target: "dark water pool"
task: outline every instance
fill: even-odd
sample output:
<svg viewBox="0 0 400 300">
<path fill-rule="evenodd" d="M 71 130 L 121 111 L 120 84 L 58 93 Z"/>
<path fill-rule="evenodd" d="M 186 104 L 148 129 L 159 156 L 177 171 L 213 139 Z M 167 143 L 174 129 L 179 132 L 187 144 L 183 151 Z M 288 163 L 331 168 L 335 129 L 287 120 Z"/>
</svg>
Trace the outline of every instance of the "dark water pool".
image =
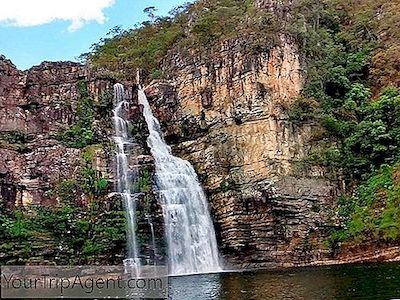
<svg viewBox="0 0 400 300">
<path fill-rule="evenodd" d="M 272 299 L 400 299 L 400 263 L 391 263 L 387 264 L 331 266 L 327 267 L 305 268 L 268 271 L 252 271 L 216 274 L 198 275 L 170 278 L 169 298 L 174 300 L 231 299 L 245 300 Z"/>
</svg>

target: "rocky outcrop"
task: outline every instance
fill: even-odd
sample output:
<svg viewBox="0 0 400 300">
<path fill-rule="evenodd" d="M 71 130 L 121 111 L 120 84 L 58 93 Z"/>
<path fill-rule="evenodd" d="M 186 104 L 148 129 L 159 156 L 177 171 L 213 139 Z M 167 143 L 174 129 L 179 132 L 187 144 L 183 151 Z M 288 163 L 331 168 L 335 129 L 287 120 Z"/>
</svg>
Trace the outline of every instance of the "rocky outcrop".
<svg viewBox="0 0 400 300">
<path fill-rule="evenodd" d="M 172 146 L 174 154 L 190 161 L 194 166 L 207 193 L 221 251 L 228 265 L 252 267 L 307 264 L 328 259 L 334 254 L 325 246 L 330 229 L 336 223 L 332 208 L 336 187 L 319 176 L 319 170 L 309 170 L 300 177 L 296 172 L 296 163 L 306 156 L 309 150 L 309 140 L 316 128 L 312 123 L 294 124 L 287 118 L 286 109 L 299 94 L 303 84 L 302 66 L 295 42 L 285 35 L 279 35 L 276 40 L 263 44 L 253 38 L 227 40 L 217 49 L 200 53 L 171 49 L 160 64 L 166 80 L 152 82 L 146 89 L 154 112 L 160 122 L 166 141 Z M 52 192 L 60 179 L 75 178 L 84 150 L 67 147 L 56 138 L 60 129 L 70 127 L 78 121 L 79 98 L 78 81 L 85 81 L 96 104 L 101 105 L 103 94 L 111 88 L 114 80 L 94 74 L 87 68 L 75 63 L 44 63 L 25 72 L 18 71 L 9 60 L 0 58 L 0 131 L 2 140 L 0 154 L 4 158 L 0 163 L 1 198 L 10 206 L 34 203 L 55 205 L 59 200 Z M 138 170 L 138 176 L 145 182 L 138 203 L 139 216 L 138 235 L 143 244 L 141 252 L 151 257 L 148 215 L 153 216 L 154 226 L 162 228 L 161 211 L 152 188 L 153 163 L 145 142 L 147 133 L 134 92 L 135 86 L 130 85 L 128 94 L 132 105 L 129 112 L 132 121 L 130 131 L 137 142 L 132 148 L 130 167 Z M 112 180 L 112 158 L 108 144 L 111 135 L 110 114 L 96 116 L 93 126 L 96 143 L 92 165 L 101 176 Z M 255 1 L 256 9 L 266 9 L 282 18 L 287 15 L 287 6 L 277 1 Z M 163 250 L 162 231 L 157 230 L 157 242 Z M 157 260 L 166 259 L 161 252 Z"/>
<path fill-rule="evenodd" d="M 295 177 L 295 164 L 309 152 L 308 140 L 315 128 L 313 124 L 295 125 L 288 120 L 285 109 L 298 95 L 302 87 L 302 70 L 295 43 L 288 36 L 280 36 L 279 41 L 254 50 L 253 44 L 246 40 L 230 40 L 223 43 L 219 51 L 198 55 L 171 50 L 162 62 L 163 71 L 170 76 L 163 81 L 152 82 L 146 89 L 167 141 L 172 147 L 175 154 L 190 161 L 195 167 L 207 193 L 221 251 L 227 264 L 253 267 L 298 264 L 323 260 L 332 254 L 325 244 L 330 228 L 335 222 L 330 209 L 335 191 L 334 186 L 310 172 L 307 178 Z M 0 61 L 0 130 L 2 138 L 0 153 L 4 158 L 0 163 L 1 196 L 9 206 L 19 205 L 25 206 L 32 203 L 55 205 L 59 200 L 53 192 L 60 180 L 74 178 L 81 165 L 83 150 L 65 146 L 58 138 L 59 131 L 78 122 L 79 98 L 78 82 L 85 81 L 96 106 L 102 104 L 102 95 L 112 87 L 113 80 L 93 74 L 84 66 L 74 63 L 44 63 L 25 72 L 19 71 L 4 57 Z M 142 119 L 140 106 L 136 103 L 135 86 L 128 85 L 128 95 L 132 104 L 129 113 L 132 120 L 130 131 L 137 142 L 132 148 L 131 169 L 138 169 L 139 177 L 152 177 L 153 163 L 145 142 L 147 131 Z M 93 125 L 96 142 L 92 165 L 101 176 L 112 181 L 112 157 L 110 153 L 111 117 L 107 112 L 103 115 L 97 115 Z M 145 245 L 141 252 L 150 257 L 148 215 L 154 215 L 153 223 L 158 228 L 162 228 L 161 212 L 151 188 L 146 186 L 139 202 L 140 219 L 138 235 Z M 162 231 L 158 230 L 157 239 L 162 248 Z M 276 10 L 263 2 L 259 7 Z M 84 195 L 78 195 L 84 203 Z"/>
<path fill-rule="evenodd" d="M 74 237 L 69 237 L 67 232 L 61 236 L 52 236 L 49 232 L 37 234 L 29 233 L 22 241 L 20 236 L 13 236 L 0 242 L 0 263 L 5 264 L 26 263 L 30 264 L 43 263 L 60 264 L 93 263 L 121 263 L 125 255 L 126 238 L 121 237 L 119 222 L 125 222 L 121 214 L 124 207 L 119 195 L 114 192 L 114 165 L 112 107 L 114 79 L 93 72 L 85 66 L 70 62 L 43 63 L 24 72 L 20 71 L 8 60 L 3 55 L 0 59 L 0 159 L 0 208 L 6 207 L 10 208 L 21 207 L 29 216 L 31 205 L 50 206 L 63 206 L 72 204 L 78 206 L 74 220 L 69 220 L 73 227 L 79 227 L 80 219 L 87 217 L 90 201 L 97 201 L 99 222 L 109 222 L 106 229 L 115 231 L 115 240 L 96 255 L 81 248 L 72 249 L 69 240 Z M 130 153 L 129 167 L 136 180 L 132 186 L 137 192 L 137 234 L 141 244 L 140 252 L 144 259 L 163 261 L 165 257 L 161 208 L 152 189 L 153 161 L 146 144 L 148 132 L 142 112 L 142 107 L 138 105 L 136 84 L 125 82 L 126 99 L 130 104 L 126 111 L 130 124 L 128 130 L 131 139 L 126 151 Z M 83 126 L 83 118 L 93 115 L 85 127 L 93 136 L 90 142 L 83 145 L 70 145 L 71 141 L 66 141 L 62 132 Z M 107 189 L 99 194 L 94 190 L 92 181 L 100 178 L 108 182 Z M 83 246 L 92 238 L 93 232 L 88 232 L 86 237 L 76 237 L 83 238 Z M 74 138 L 79 140 L 86 131 L 76 131 Z M 153 249 L 154 240 L 158 247 L 157 258 Z M 86 98 L 91 98 L 89 107 L 82 102 Z"/>
<path fill-rule="evenodd" d="M 77 121 L 77 115 L 79 95 L 77 83 L 82 80 L 88 82 L 90 93 L 97 104 L 101 94 L 111 88 L 112 80 L 92 76 L 85 67 L 79 64 L 70 62 L 60 63 L 51 63 L 45 62 L 24 72 L 19 71 L 7 58 L 0 57 L 0 156 L 3 158 L 0 162 L 1 197 L 9 206 L 35 204 L 55 204 L 58 200 L 52 192 L 60 180 L 75 178 L 82 159 L 82 150 L 66 147 L 57 137 L 60 130 L 70 127 Z M 98 145 L 93 163 L 94 168 L 105 178 L 112 178 L 111 160 L 104 146 Z M 108 142 L 109 131 L 106 127 L 97 138 L 99 144 Z"/>
<path fill-rule="evenodd" d="M 329 257 L 330 251 L 325 245 L 330 227 L 335 223 L 331 211 L 335 188 L 329 182 L 317 177 L 309 169 L 308 178 L 296 178 L 295 166 L 309 151 L 308 141 L 316 127 L 312 124 L 295 125 L 289 121 L 285 109 L 299 94 L 303 82 L 300 60 L 295 43 L 288 37 L 282 35 L 278 44 L 267 45 L 255 52 L 251 50 L 253 44 L 247 40 L 234 40 L 223 43 L 220 50 L 204 57 L 171 51 L 162 64 L 164 72 L 169 75 L 167 80 L 152 82 L 146 90 L 151 99 L 153 108 L 161 123 L 166 139 L 173 147 L 174 154 L 189 160 L 195 167 L 208 194 L 220 246 L 228 263 L 245 266 L 268 266 L 317 260 Z"/>
</svg>

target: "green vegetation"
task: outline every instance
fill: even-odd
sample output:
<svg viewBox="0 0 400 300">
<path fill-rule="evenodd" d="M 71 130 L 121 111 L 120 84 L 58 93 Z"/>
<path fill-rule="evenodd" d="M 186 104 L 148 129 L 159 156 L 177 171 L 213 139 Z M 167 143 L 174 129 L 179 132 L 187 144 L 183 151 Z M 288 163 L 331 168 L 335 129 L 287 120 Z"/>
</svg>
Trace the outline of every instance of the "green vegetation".
<svg viewBox="0 0 400 300">
<path fill-rule="evenodd" d="M 98 145 L 86 146 L 83 152 L 81 165 L 74 179 L 61 179 L 51 192 L 52 196 L 58 196 L 59 202 L 56 207 L 32 206 L 22 209 L 9 210 L 0 204 L 0 262 L 7 264 L 21 263 L 23 264 L 36 257 L 42 261 L 46 255 L 53 262 L 61 264 L 88 264 L 97 262 L 110 263 L 116 263 L 123 255 L 125 247 L 125 213 L 120 199 L 113 199 L 111 203 L 107 202 L 106 196 L 109 184 L 106 178 L 102 177 L 93 167 L 93 159 Z M 82 195 L 84 195 L 87 202 L 82 204 Z"/>
<path fill-rule="evenodd" d="M 289 30 L 297 39 L 304 57 L 306 68 L 306 82 L 301 96 L 289 110 L 289 116 L 293 121 L 300 122 L 313 120 L 319 123 L 323 130 L 316 139 L 321 143 L 308 159 L 308 163 L 320 165 L 328 169 L 335 169 L 337 174 L 342 174 L 349 183 L 356 181 L 368 179 L 373 171 L 379 169 L 382 164 L 393 164 L 398 158 L 400 125 L 397 120 L 399 116 L 399 90 L 392 87 L 393 82 L 387 81 L 385 86 L 370 80 L 369 74 L 378 72 L 372 63 L 372 59 L 391 46 L 378 38 L 380 25 L 374 16 L 376 9 L 380 7 L 378 3 L 366 0 L 352 6 L 341 0 L 327 1 L 304 0 L 297 3 L 294 9 L 295 19 Z M 394 32 L 395 23 L 387 22 L 386 33 Z"/>
<path fill-rule="evenodd" d="M 113 263 L 119 259 L 116 255 L 122 255 L 125 248 L 125 214 L 120 203 L 112 210 L 108 210 L 99 202 L 92 202 L 88 208 L 80 208 L 68 205 L 64 205 L 54 208 L 35 206 L 29 207 L 29 211 L 14 210 L 10 211 L 0 206 L 0 239 L 0 252 L 10 250 L 0 260 L 2 264 L 15 263 L 14 258 L 18 258 L 18 263 L 24 263 L 35 255 L 50 255 L 56 259 L 59 264 L 88 264 L 101 261 Z M 35 244 L 35 250 L 30 246 Z M 12 260 L 7 261 L 7 257 Z"/>
<path fill-rule="evenodd" d="M 378 98 L 372 101 L 370 97 L 370 90 L 361 84 L 355 83 L 337 104 L 336 108 L 331 110 L 329 114 L 321 113 L 319 121 L 324 130 L 321 136 L 325 139 L 320 144 L 324 143 L 324 147 L 320 148 L 312 153 L 307 159 L 308 164 L 315 164 L 339 171 L 349 183 L 356 181 L 368 179 L 373 172 L 379 169 L 382 164 L 393 164 L 399 159 L 400 141 L 400 124 L 398 120 L 400 116 L 399 106 L 400 102 L 400 91 L 396 89 L 385 89 Z M 331 142 L 326 144 L 326 138 Z"/>
<path fill-rule="evenodd" d="M 28 136 L 24 133 L 19 131 L 12 131 L 8 132 L 4 132 L 0 133 L 0 143 L 15 144 L 26 144 L 30 140 Z"/>
<path fill-rule="evenodd" d="M 79 176 L 79 185 L 85 195 L 91 198 L 94 196 L 100 196 L 107 192 L 108 184 L 107 179 L 100 177 L 100 175 L 93 167 L 93 160 L 94 156 L 95 146 L 88 146 L 83 153 L 83 162 Z"/>
<path fill-rule="evenodd" d="M 98 146 L 99 145 L 92 145 L 86 147 L 83 152 L 81 164 L 79 170 L 75 179 L 64 179 L 60 180 L 55 188 L 55 191 L 60 200 L 63 205 L 76 205 L 76 200 L 80 195 L 84 194 L 89 203 L 103 199 L 109 190 L 109 183 L 107 179 L 102 177 L 100 173 L 93 168 L 94 153 Z"/>
<path fill-rule="evenodd" d="M 385 86 L 370 80 L 369 74 L 378 72 L 372 61 L 380 53 L 391 47 L 389 42 L 378 39 L 381 25 L 374 17 L 375 12 L 383 3 L 376 1 L 364 0 L 357 4 L 339 0 L 326 1 L 302 0 L 295 5 L 293 14 L 296 18 L 288 29 L 299 43 L 306 67 L 306 82 L 301 96 L 288 111 L 289 116 L 294 122 L 313 121 L 319 122 L 323 130 L 316 139 L 325 144 L 311 155 L 313 161 L 317 164 L 343 171 L 347 181 L 366 179 L 384 163 L 393 163 L 397 160 L 399 124 L 396 120 L 398 112 L 399 91 L 392 87 L 394 82 L 387 81 Z M 396 22 L 386 22 L 386 33 L 395 33 Z"/>
<path fill-rule="evenodd" d="M 106 117 L 112 111 L 113 105 L 113 93 L 110 91 L 106 91 L 102 93 L 99 98 L 99 102 L 97 106 L 97 109 L 99 113 L 102 117 Z"/>
<path fill-rule="evenodd" d="M 79 188 L 78 184 L 76 180 L 68 179 L 70 180 L 65 179 L 67 180 L 61 180 L 56 187 L 56 190 L 57 194 L 62 202 L 62 203 L 69 204 L 73 204 L 76 197 L 78 188 Z"/>
<path fill-rule="evenodd" d="M 394 218 L 394 212 L 386 213 L 392 209 L 392 201 L 388 197 L 382 205 L 381 213 L 371 214 L 366 199 L 374 198 L 377 191 L 370 189 L 361 193 L 384 170 L 392 170 L 399 160 L 400 132 L 400 98 L 398 68 L 400 62 L 399 29 L 399 4 L 395 2 L 388 3 L 383 0 L 346 1 L 342 0 L 296 0 L 291 7 L 291 13 L 284 18 L 278 17 L 268 11 L 254 8 L 252 0 L 201 0 L 175 9 L 168 17 L 157 17 L 153 7 L 147 9 L 149 20 L 132 30 L 124 31 L 119 28 L 112 30 L 107 38 L 100 41 L 86 57 L 93 66 L 106 68 L 121 77 L 129 77 L 138 67 L 153 79 L 166 76 L 159 66 L 169 50 L 178 51 L 182 56 L 197 54 L 204 58 L 217 51 L 223 41 L 246 38 L 246 49 L 256 53 L 278 43 L 278 33 L 287 33 L 298 43 L 305 75 L 305 84 L 300 96 L 287 111 L 289 117 L 294 123 L 311 122 L 320 126 L 314 133 L 312 149 L 308 157 L 298 164 L 299 169 L 308 170 L 312 166 L 321 166 L 332 181 L 345 183 L 346 188 L 339 200 L 342 217 L 349 229 L 332 233 L 333 241 L 364 239 L 371 232 L 393 237 L 392 233 L 382 231 Z M 181 125 L 182 135 L 189 135 L 191 126 L 183 121 Z M 229 191 L 230 185 L 224 182 L 219 186 L 222 191 Z M 140 179 L 139 186 L 147 187 L 146 180 Z M 283 10 L 289 7 L 289 3 L 282 1 Z M 357 197 L 353 196 L 356 191 L 360 191 Z"/>
<path fill-rule="evenodd" d="M 95 137 L 95 133 L 100 129 L 108 128 L 110 122 L 104 122 L 111 117 L 110 114 L 112 112 L 113 100 L 113 94 L 111 90 L 103 91 L 99 97 L 97 102 L 94 101 L 88 90 L 87 81 L 82 80 L 77 83 L 77 89 L 79 96 L 76 114 L 77 116 L 77 122 L 69 128 L 60 130 L 57 137 L 62 143 L 68 147 L 77 148 L 84 148 L 99 141 L 98 134 Z M 101 125 L 97 125 L 96 131 L 94 127 L 95 119 L 97 123 L 101 122 Z"/>
<path fill-rule="evenodd" d="M 356 197 L 347 197 L 343 196 L 338 200 L 339 214 L 346 223 L 345 228 L 332 234 L 330 241 L 331 246 L 334 246 L 341 242 L 350 241 L 354 243 L 359 243 L 371 241 L 388 243 L 396 241 L 400 238 L 400 163 L 397 163 L 392 166 L 384 166 L 358 188 Z"/>
<path fill-rule="evenodd" d="M 392 9 L 398 9 L 398 4 L 367 0 L 357 2 L 337 0 L 327 1 L 303 0 L 296 3 L 293 15 L 295 19 L 288 29 L 299 43 L 306 68 L 306 81 L 301 96 L 289 109 L 288 114 L 293 122 L 314 122 L 320 125 L 321 130 L 314 135 L 314 150 L 299 166 L 304 169 L 314 165 L 323 167 L 334 181 L 344 180 L 347 187 L 342 196 L 337 199 L 339 207 L 338 212 L 346 226 L 341 230 L 333 232 L 329 243 L 334 250 L 343 242 L 359 243 L 369 241 L 393 241 L 399 239 L 398 231 L 400 224 L 398 208 L 399 188 L 395 178 L 398 171 L 400 128 L 399 117 L 400 93 L 398 81 L 394 76 L 393 63 L 398 62 L 399 57 L 393 53 L 398 47 L 398 18 L 393 14 Z"/>
<path fill-rule="evenodd" d="M 86 81 L 81 81 L 77 83 L 77 87 L 80 97 L 78 105 L 77 113 L 78 119 L 77 123 L 70 128 L 59 131 L 58 139 L 68 147 L 77 148 L 83 148 L 93 143 L 93 137 L 92 125 L 96 110 L 94 105 L 93 100 L 90 96 L 88 90 Z"/>
<path fill-rule="evenodd" d="M 93 133 L 91 129 L 82 128 L 78 123 L 70 128 L 65 130 L 62 130 L 58 138 L 61 142 L 63 142 L 66 146 L 74 148 L 82 148 L 92 143 L 93 137 Z"/>
<path fill-rule="evenodd" d="M 27 145 L 27 143 L 31 141 L 31 137 L 24 133 L 25 132 L 17 131 L 11 131 L 7 132 L 4 132 L 0 133 L 0 147 L 4 146 L 9 147 L 11 146 L 14 150 L 19 152 L 20 153 L 26 153 L 30 151 L 30 150 Z"/>
<path fill-rule="evenodd" d="M 305 0 L 293 1 L 292 11 L 283 18 L 267 10 L 255 9 L 251 0 L 200 0 L 192 4 L 186 4 L 173 10 L 167 17 L 155 16 L 156 8 L 146 8 L 149 20 L 130 30 L 114 27 L 105 39 L 94 45 L 86 58 L 92 66 L 110 71 L 118 78 L 132 79 L 140 68 L 147 77 L 153 79 L 167 77 L 160 65 L 170 50 L 183 56 L 196 55 L 204 60 L 220 49 L 223 42 L 231 40 L 244 41 L 242 48 L 251 53 L 257 53 L 279 43 L 279 34 L 287 34 L 298 44 L 306 82 L 300 96 L 287 110 L 288 117 L 295 123 L 312 122 L 319 125 L 313 136 L 312 152 L 299 165 L 300 169 L 309 170 L 311 166 L 320 166 L 333 181 L 342 182 L 345 187 L 337 201 L 339 217 L 345 226 L 333 232 L 329 242 L 334 250 L 343 242 L 355 244 L 372 241 L 389 243 L 400 240 L 400 81 L 399 72 L 400 58 L 399 3 L 381 0 Z M 28 241 L 34 237 L 47 237 L 57 241 L 65 257 L 82 255 L 82 261 L 92 261 L 94 257 L 111 251 L 125 240 L 124 227 L 120 213 L 112 213 L 102 208 L 99 201 L 107 191 L 109 182 L 92 167 L 94 144 L 93 122 L 96 114 L 107 115 L 112 105 L 112 94 L 108 92 L 101 95 L 97 106 L 89 94 L 86 82 L 82 81 L 77 85 L 80 97 L 77 110 L 78 120 L 72 127 L 60 132 L 59 139 L 68 147 L 85 148 L 81 167 L 75 179 L 61 180 L 55 190 L 61 202 L 60 207 L 53 209 L 33 207 L 31 214 L 2 209 L 0 216 L 0 241 L 9 240 L 13 242 L 0 244 L 0 249 L 11 249 L 21 242 L 20 253 L 29 253 L 31 246 Z M 148 194 L 152 184 L 150 171 L 143 169 L 133 190 Z M 25 144 L 28 138 L 18 131 L 0 137 L 1 142 L 9 144 Z M 88 209 L 76 209 L 72 204 L 78 194 L 87 195 L 90 204 Z M 187 118 L 181 122 L 180 127 L 183 136 L 193 135 L 194 127 Z M 222 180 L 218 190 L 226 193 L 235 186 Z M 129 129 L 133 136 L 141 131 L 140 124 L 130 124 Z M 311 239 L 308 235 L 304 241 L 304 249 L 308 251 Z M 320 207 L 316 205 L 311 209 L 318 212 Z M 288 5 L 287 1 L 280 1 L 283 6 Z"/>
<path fill-rule="evenodd" d="M 247 41 L 254 39 L 253 48 L 267 47 L 276 42 L 276 33 L 278 29 L 277 18 L 271 13 L 257 10 L 249 0 L 201 0 L 191 4 L 185 4 L 176 8 L 166 17 L 159 17 L 155 15 L 155 8 L 151 7 L 145 10 L 150 19 L 134 29 L 124 30 L 118 27 L 114 28 L 109 32 L 108 36 L 92 46 L 92 52 L 85 54 L 86 58 L 93 66 L 106 69 L 114 73 L 119 77 L 130 78 L 135 75 L 138 68 L 144 70 L 147 75 L 154 79 L 164 76 L 159 64 L 171 48 L 179 48 L 182 53 L 189 51 L 202 52 L 203 55 L 208 53 L 225 40 L 235 38 L 246 38 Z"/>
<path fill-rule="evenodd" d="M 82 157 L 82 162 L 78 173 L 76 179 L 65 179 L 60 181 L 57 186 L 56 189 L 57 194 L 63 204 L 73 204 L 77 196 L 78 195 L 83 193 L 90 202 L 94 199 L 100 199 L 107 194 L 109 185 L 108 180 L 102 177 L 100 173 L 93 168 L 93 164 L 94 152 L 96 148 L 96 145 L 92 145 L 85 148 Z"/>
<path fill-rule="evenodd" d="M 138 177 L 135 189 L 135 192 L 147 193 L 151 190 L 152 184 L 152 180 L 150 172 L 145 168 L 146 169 L 141 170 L 140 174 Z"/>
<path fill-rule="evenodd" d="M 232 189 L 231 184 L 228 182 L 224 180 L 222 180 L 219 187 L 222 192 L 225 193 L 226 193 Z"/>
</svg>

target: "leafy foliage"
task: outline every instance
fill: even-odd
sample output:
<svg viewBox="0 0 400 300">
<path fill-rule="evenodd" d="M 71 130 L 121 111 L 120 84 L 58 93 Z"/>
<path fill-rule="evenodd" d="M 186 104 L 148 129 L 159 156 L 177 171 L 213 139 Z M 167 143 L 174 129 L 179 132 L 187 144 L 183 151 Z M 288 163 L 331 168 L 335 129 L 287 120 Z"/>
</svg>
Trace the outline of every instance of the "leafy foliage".
<svg viewBox="0 0 400 300">
<path fill-rule="evenodd" d="M 99 98 L 99 102 L 97 106 L 99 112 L 102 117 L 108 116 L 108 114 L 112 111 L 113 103 L 113 93 L 109 90 L 102 93 Z"/>
<path fill-rule="evenodd" d="M 8 144 L 24 144 L 28 142 L 29 141 L 29 137 L 24 133 L 19 131 L 11 131 L 9 132 L 4 132 L 0 133 L 0 143 L 3 142 L 7 143 Z"/>
<path fill-rule="evenodd" d="M 227 181 L 223 180 L 223 182 L 222 180 L 219 187 L 220 189 L 223 193 L 226 193 L 232 189 L 232 188 L 231 184 Z"/>
<path fill-rule="evenodd" d="M 66 146 L 74 148 L 83 148 L 88 145 L 92 144 L 94 138 L 92 128 L 92 124 L 95 114 L 95 109 L 94 105 L 93 100 L 90 96 L 88 90 L 86 81 L 79 81 L 77 86 L 80 96 L 77 112 L 78 118 L 78 122 L 69 129 L 62 130 L 59 132 L 58 139 L 66 145 Z"/>
<path fill-rule="evenodd" d="M 81 188 L 86 195 L 91 196 L 99 196 L 107 192 L 108 182 L 106 178 L 102 178 L 99 173 L 93 168 L 94 148 L 90 146 L 85 149 L 83 156 L 83 163 L 79 178 Z"/>
<path fill-rule="evenodd" d="M 390 164 L 397 161 L 399 124 L 396 120 L 398 116 L 398 89 L 383 90 L 379 98 L 373 99 L 373 92 L 376 88 L 370 86 L 369 76 L 372 57 L 382 49 L 383 42 L 379 40 L 380 23 L 373 17 L 379 7 L 371 1 L 366 0 L 350 4 L 342 0 L 330 1 L 303 0 L 296 3 L 293 14 L 295 17 L 288 29 L 298 41 L 305 60 L 306 68 L 306 82 L 301 96 L 292 106 L 289 111 L 289 117 L 293 120 L 299 122 L 313 120 L 318 122 L 325 131 L 321 137 L 327 147 L 317 155 L 321 158 L 314 161 L 328 168 L 333 167 L 342 172 L 348 181 L 366 179 L 383 164 Z M 337 154 L 332 160 L 332 144 Z M 325 142 L 327 138 L 331 141 L 331 145 Z M 389 24 L 389 32 L 394 24 Z"/>
<path fill-rule="evenodd" d="M 29 208 L 29 213 L 20 210 L 8 211 L 2 207 L 0 217 L 1 221 L 0 232 L 2 239 L 0 243 L 0 250 L 8 248 L 11 250 L 18 249 L 19 245 L 25 243 L 32 241 L 36 243 L 43 241 L 43 247 L 49 248 L 48 250 L 53 251 L 55 256 L 63 259 L 60 263 L 77 264 L 89 264 L 100 260 L 112 262 L 116 260 L 115 254 L 120 253 L 125 246 L 125 214 L 122 210 L 122 205 L 116 206 L 114 210 L 108 210 L 98 202 L 92 202 L 88 208 L 79 208 L 68 205 L 63 205 L 59 207 L 51 208 L 40 206 L 33 206 Z M 24 253 L 16 253 L 15 255 L 21 259 L 27 259 L 31 256 L 31 252 L 25 250 Z M 56 242 L 52 249 L 49 243 L 48 240 Z"/>
<path fill-rule="evenodd" d="M 150 191 L 152 186 L 152 181 L 151 174 L 147 169 L 143 169 L 140 173 L 142 173 L 138 176 L 137 180 L 136 187 L 135 191 L 137 192 L 146 193 Z"/>
<path fill-rule="evenodd" d="M 341 197 L 338 202 L 339 208 L 339 214 L 344 220 L 346 224 L 344 229 L 333 233 L 330 240 L 331 245 L 341 242 L 350 241 L 358 243 L 372 240 L 390 242 L 397 241 L 400 237 L 400 164 L 396 163 L 392 167 L 384 166 L 369 179 L 358 188 L 357 196 L 351 197 Z"/>
<path fill-rule="evenodd" d="M 315 165 L 322 167 L 331 175 L 333 180 L 345 180 L 347 188 L 338 199 L 338 214 L 346 225 L 343 230 L 334 231 L 329 242 L 332 248 L 336 248 L 344 241 L 356 243 L 372 240 L 394 241 L 398 239 L 399 220 L 398 215 L 398 184 L 393 179 L 398 170 L 400 127 L 399 100 L 398 61 L 398 27 L 400 23 L 399 14 L 393 12 L 400 7 L 398 3 L 392 2 L 366 0 L 356 1 L 332 0 L 300 0 L 294 5 L 292 22 L 287 28 L 298 42 L 304 60 L 306 79 L 301 96 L 289 109 L 288 114 L 292 121 L 301 122 L 314 122 L 320 125 L 321 131 L 314 139 L 313 152 L 300 164 L 303 169 Z"/>
<path fill-rule="evenodd" d="M 98 146 L 99 145 L 92 145 L 86 147 L 83 152 L 81 164 L 78 172 L 76 178 L 72 179 L 63 179 L 59 181 L 55 189 L 55 191 L 60 200 L 63 205 L 77 205 L 76 200 L 78 196 L 83 194 L 90 202 L 100 200 L 106 195 L 109 190 L 109 183 L 107 179 L 101 176 L 103 175 L 93 168 L 93 161 L 95 153 L 94 153 Z"/>
<path fill-rule="evenodd" d="M 79 188 L 77 183 L 76 180 L 68 179 L 70 180 L 64 180 L 60 181 L 56 187 L 57 194 L 60 198 L 62 202 L 62 203 L 69 204 L 73 204 L 74 201 L 77 193 L 77 189 Z"/>
</svg>

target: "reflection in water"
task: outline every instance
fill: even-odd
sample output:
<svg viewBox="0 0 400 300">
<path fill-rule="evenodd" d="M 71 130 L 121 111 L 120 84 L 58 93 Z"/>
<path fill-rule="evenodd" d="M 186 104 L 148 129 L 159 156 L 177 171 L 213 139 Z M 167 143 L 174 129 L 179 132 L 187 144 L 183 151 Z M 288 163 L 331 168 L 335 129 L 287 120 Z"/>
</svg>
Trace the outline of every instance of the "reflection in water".
<svg viewBox="0 0 400 300">
<path fill-rule="evenodd" d="M 228 273 L 174 277 L 170 278 L 170 300 L 193 299 L 206 300 L 210 299 L 227 300 L 235 299 L 239 300 L 290 299 L 391 299 L 400 298 L 400 263 L 392 263 L 391 264 L 369 265 L 336 266 L 315 268 L 305 268 L 270 271 L 252 271 L 237 273 Z"/>
<path fill-rule="evenodd" d="M 221 290 L 221 281 L 222 277 L 221 274 L 203 274 L 199 275 L 195 275 L 179 277 L 169 277 L 169 284 L 170 287 L 169 292 L 169 298 L 174 300 L 209 299 L 222 299 L 220 294 Z"/>
</svg>

